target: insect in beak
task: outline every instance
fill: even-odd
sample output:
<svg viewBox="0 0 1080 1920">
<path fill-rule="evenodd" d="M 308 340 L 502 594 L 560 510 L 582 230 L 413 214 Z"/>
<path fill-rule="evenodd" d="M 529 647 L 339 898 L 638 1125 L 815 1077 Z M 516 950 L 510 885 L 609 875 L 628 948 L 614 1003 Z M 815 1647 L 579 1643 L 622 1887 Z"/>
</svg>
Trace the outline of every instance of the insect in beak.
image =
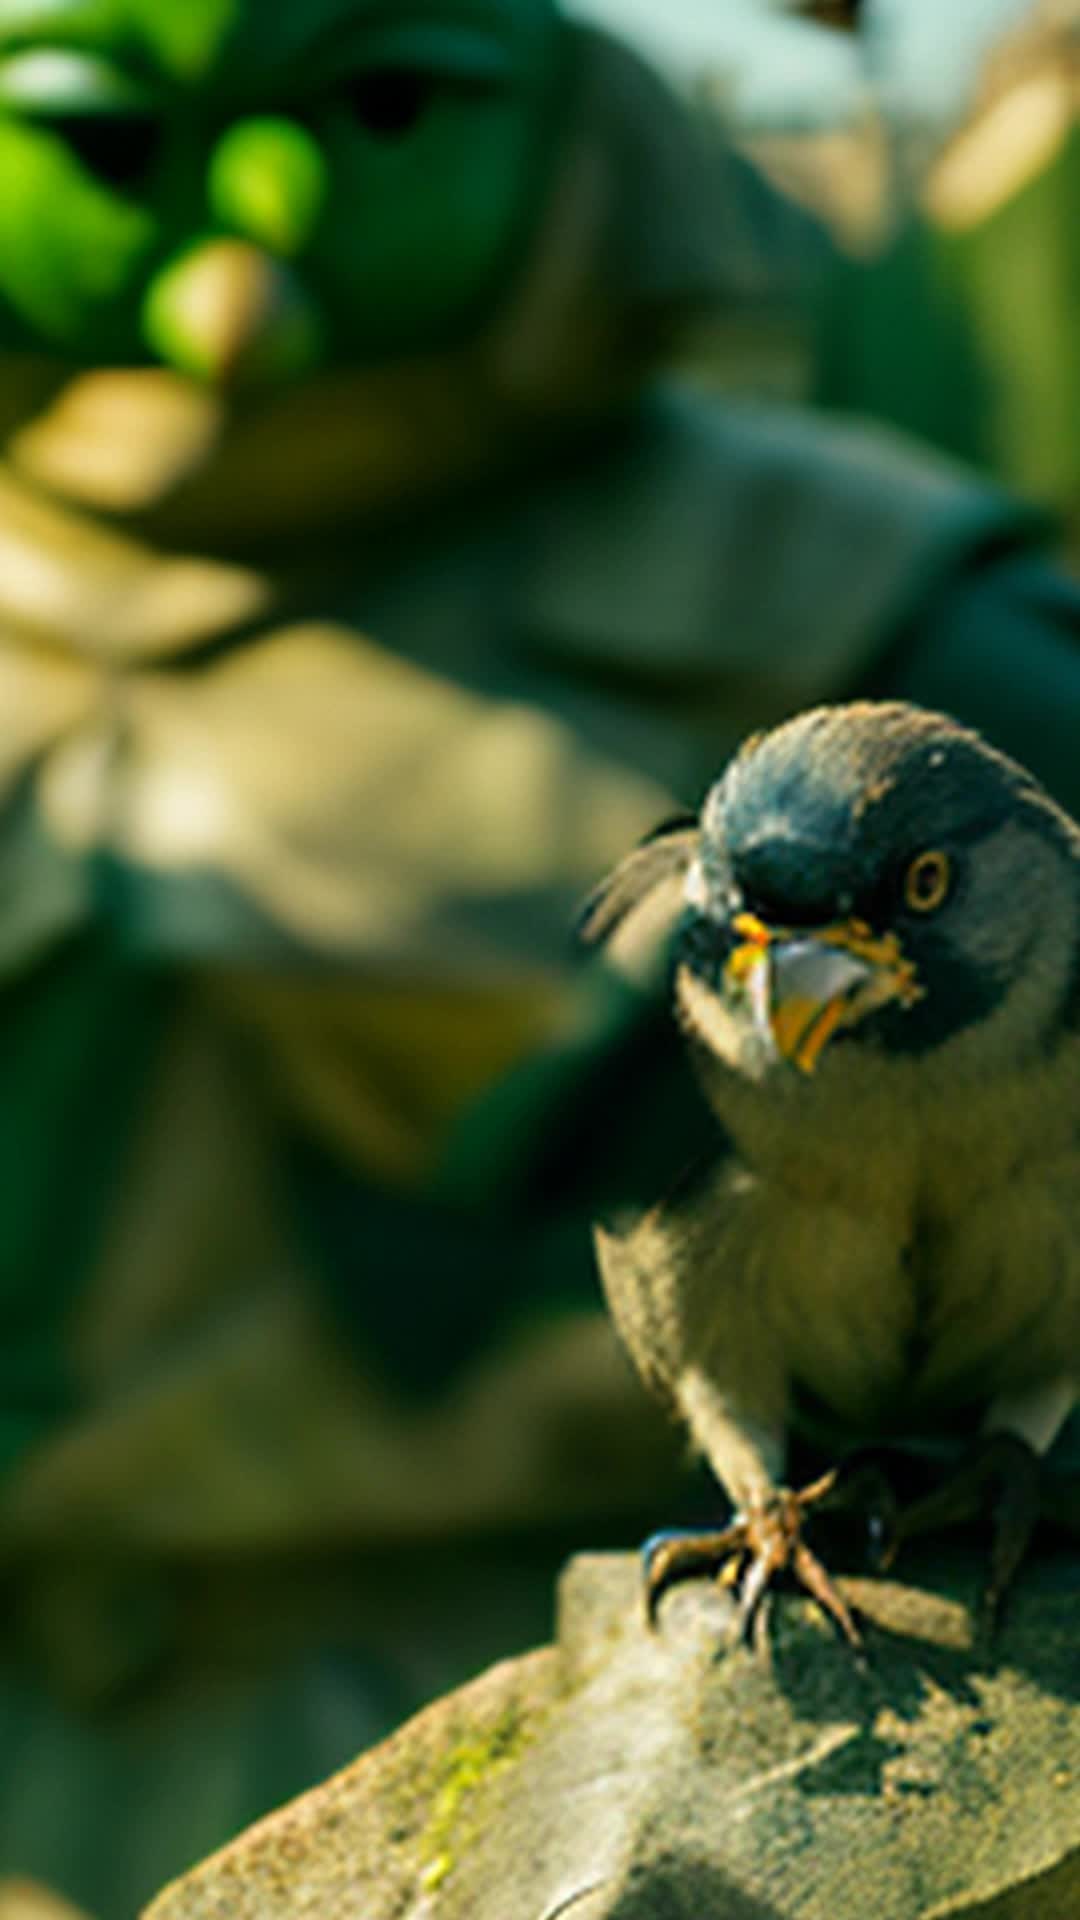
<svg viewBox="0 0 1080 1920">
<path fill-rule="evenodd" d="M 731 925 L 736 939 L 723 971 L 723 996 L 730 1006 L 747 1014 L 754 1029 L 771 1050 L 807 1074 L 814 1071 L 830 1038 L 838 1031 L 855 1026 L 872 1011 L 892 1001 L 908 1007 L 922 995 L 913 965 L 904 955 L 895 934 L 876 935 L 865 922 L 852 918 L 809 931 L 770 927 L 752 913 L 740 913 Z"/>
</svg>

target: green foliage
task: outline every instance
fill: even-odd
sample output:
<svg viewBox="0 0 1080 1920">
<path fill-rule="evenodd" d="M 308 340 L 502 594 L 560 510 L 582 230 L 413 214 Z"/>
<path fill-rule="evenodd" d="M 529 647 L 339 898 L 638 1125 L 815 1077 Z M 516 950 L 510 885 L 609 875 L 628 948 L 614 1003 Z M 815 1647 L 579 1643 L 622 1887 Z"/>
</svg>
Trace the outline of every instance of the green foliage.
<svg viewBox="0 0 1080 1920">
<path fill-rule="evenodd" d="M 201 298 L 170 298 L 170 324 L 143 329 L 158 281 L 222 238 L 239 239 L 291 265 L 298 283 L 297 307 L 313 315 L 312 333 L 342 362 L 441 343 L 471 323 L 517 257 L 537 197 L 554 128 L 563 39 L 552 0 L 490 0 L 479 10 L 462 0 L 413 0 L 392 14 L 372 0 L 303 0 L 268 8 L 257 0 L 109 0 L 15 7 L 0 5 L 0 165 L 6 184 L 0 215 L 0 344 L 47 346 L 78 359 L 139 361 L 152 354 L 213 378 L 229 370 L 214 363 L 215 317 Z M 268 373 L 288 371 L 292 356 L 264 355 Z"/>
</svg>

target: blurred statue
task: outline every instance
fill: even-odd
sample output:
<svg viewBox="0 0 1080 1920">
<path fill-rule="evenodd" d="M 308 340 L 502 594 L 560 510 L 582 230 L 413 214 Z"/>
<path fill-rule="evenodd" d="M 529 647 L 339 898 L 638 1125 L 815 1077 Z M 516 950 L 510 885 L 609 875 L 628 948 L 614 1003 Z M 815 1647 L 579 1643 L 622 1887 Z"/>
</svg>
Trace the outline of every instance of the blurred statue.
<svg viewBox="0 0 1080 1920">
<path fill-rule="evenodd" d="M 934 0 L 756 0 L 699 11 L 639 10 L 628 0 L 574 0 L 578 7 L 601 16 L 624 9 L 684 84 L 696 89 L 752 163 L 822 222 L 837 242 L 832 258 L 801 262 L 807 301 L 795 309 L 787 349 L 798 392 L 824 405 L 895 424 L 972 463 L 1064 515 L 1074 558 L 1078 547 L 1080 473 L 1073 419 L 1078 350 L 1071 262 L 1080 176 L 1077 95 L 1080 18 L 1079 0 L 962 0 L 945 10 Z"/>
<path fill-rule="evenodd" d="M 46 1879 L 102 1916 L 122 1912 L 227 1832 L 344 1759 L 420 1698 L 513 1638 L 496 1573 L 453 1594 L 446 1541 L 600 1520 L 672 1469 L 598 1311 L 585 1223 L 596 1199 L 672 1148 L 667 1092 L 643 1070 L 621 1085 L 620 1052 L 649 1016 L 580 976 L 567 932 L 576 901 L 635 835 L 700 793 L 746 728 L 862 687 L 943 701 L 1013 750 L 1077 806 L 1075 600 L 1039 557 L 1042 523 L 1006 500 L 898 446 L 777 412 L 720 405 L 659 378 L 685 331 L 719 296 L 728 244 L 721 179 L 691 124 L 635 56 L 537 0 L 111 0 L 0 0 L 0 725 L 3 1037 L 0 1275 L 4 1287 L 0 1848 L 5 1869 Z"/>
</svg>

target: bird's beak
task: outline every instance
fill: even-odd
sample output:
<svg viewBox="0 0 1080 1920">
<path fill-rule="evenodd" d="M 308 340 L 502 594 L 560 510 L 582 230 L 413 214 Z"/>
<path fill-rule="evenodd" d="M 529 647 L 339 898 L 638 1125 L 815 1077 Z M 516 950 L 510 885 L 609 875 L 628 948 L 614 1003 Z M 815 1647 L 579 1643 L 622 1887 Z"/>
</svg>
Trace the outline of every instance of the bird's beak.
<svg viewBox="0 0 1080 1920">
<path fill-rule="evenodd" d="M 813 1072 L 829 1039 L 839 1030 L 855 1026 L 869 1013 L 894 1000 L 907 1007 L 922 995 L 913 964 L 905 957 L 895 934 L 875 935 L 866 923 L 852 918 L 809 931 L 769 927 L 754 915 L 743 912 L 732 923 L 737 939 L 724 968 L 724 996 L 732 1005 L 743 1003 L 756 1030 L 775 1052 L 807 1074 Z"/>
</svg>

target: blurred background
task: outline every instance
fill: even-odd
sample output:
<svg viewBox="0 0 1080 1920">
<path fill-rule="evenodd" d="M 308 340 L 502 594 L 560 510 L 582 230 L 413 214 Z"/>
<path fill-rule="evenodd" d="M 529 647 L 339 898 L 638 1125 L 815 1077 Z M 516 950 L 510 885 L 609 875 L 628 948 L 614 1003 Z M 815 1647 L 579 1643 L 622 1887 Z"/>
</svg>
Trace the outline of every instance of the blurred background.
<svg viewBox="0 0 1080 1920">
<path fill-rule="evenodd" d="M 744 296 L 750 311 L 741 340 L 735 328 L 707 362 L 721 380 L 889 420 L 992 470 L 1010 483 L 1075 513 L 1075 438 L 1070 400 L 1074 344 L 1068 211 L 1075 170 L 1076 8 L 1067 0 L 964 0 L 944 15 L 930 0 L 858 0 L 784 5 L 774 0 L 683 0 L 658 9 L 629 0 L 579 0 L 579 12 L 625 32 L 732 141 L 768 184 L 811 217 L 809 230 L 779 216 L 775 203 L 748 190 Z"/>
<path fill-rule="evenodd" d="M 571 929 L 588 889 L 658 821 L 695 806 L 743 734 L 815 701 L 885 693 L 949 708 L 1032 766 L 1066 805 L 1080 811 L 1077 100 L 1080 10 L 1063 0 L 399 0 L 0 0 L 0 1301 L 0 1916 L 20 1920 L 62 1899 L 103 1920 L 133 1913 L 167 1878 L 493 1660 L 548 1637 L 556 1570 L 575 1547 L 630 1544 L 661 1523 L 712 1515 L 716 1501 L 614 1347 L 591 1264 L 591 1221 L 656 1199 L 694 1153 L 704 1118 L 668 1025 L 660 961 L 633 983 L 579 954 Z"/>
</svg>

